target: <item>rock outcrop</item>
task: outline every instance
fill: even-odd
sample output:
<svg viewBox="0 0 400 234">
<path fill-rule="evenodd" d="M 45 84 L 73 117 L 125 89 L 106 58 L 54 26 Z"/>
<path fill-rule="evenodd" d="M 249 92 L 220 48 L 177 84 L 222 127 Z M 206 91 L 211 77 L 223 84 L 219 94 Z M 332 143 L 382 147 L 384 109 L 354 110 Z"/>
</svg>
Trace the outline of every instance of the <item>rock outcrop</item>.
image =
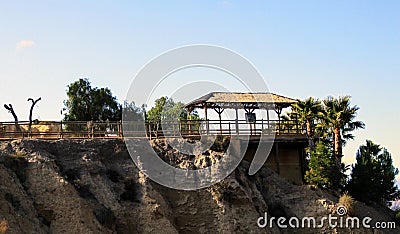
<svg viewBox="0 0 400 234">
<path fill-rule="evenodd" d="M 315 229 L 281 229 L 276 226 L 264 228 L 258 227 L 257 220 L 267 212 L 270 216 L 283 217 L 299 217 L 312 216 L 321 217 L 334 213 L 338 197 L 329 192 L 291 184 L 266 167 L 253 176 L 247 174 L 248 164 L 245 160 L 227 179 L 208 188 L 194 191 L 180 191 L 164 187 L 153 182 L 141 173 L 133 163 L 122 140 L 66 140 L 52 141 L 30 140 L 18 140 L 0 143 L 0 221 L 7 220 L 9 233 L 198 233 L 291 233 L 295 231 L 299 233 L 333 232 L 346 233 L 374 233 L 374 229 L 362 229 L 331 228 L 326 225 Z M 163 141 L 154 141 L 153 145 L 161 157 L 168 156 L 164 160 L 178 167 L 205 167 L 222 156 L 218 149 L 188 159 L 170 149 Z M 367 215 L 377 221 L 391 221 L 393 213 L 384 208 L 374 208 L 358 203 L 356 207 L 356 215 L 363 216 Z M 397 233 L 399 229 L 379 231 Z"/>
</svg>

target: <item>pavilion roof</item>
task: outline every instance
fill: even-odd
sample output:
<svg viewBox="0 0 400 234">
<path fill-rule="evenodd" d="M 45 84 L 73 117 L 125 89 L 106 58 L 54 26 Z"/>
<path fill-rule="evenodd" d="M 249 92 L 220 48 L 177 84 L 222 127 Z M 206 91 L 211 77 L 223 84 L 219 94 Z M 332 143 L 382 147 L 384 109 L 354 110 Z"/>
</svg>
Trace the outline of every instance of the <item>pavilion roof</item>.
<svg viewBox="0 0 400 234">
<path fill-rule="evenodd" d="M 185 107 L 189 109 L 208 107 L 235 108 L 251 108 L 255 109 L 264 108 L 273 108 L 277 107 L 282 108 L 288 107 L 297 102 L 295 99 L 290 98 L 279 95 L 272 93 L 250 93 L 228 92 L 212 92 L 205 95 L 186 104 Z"/>
</svg>

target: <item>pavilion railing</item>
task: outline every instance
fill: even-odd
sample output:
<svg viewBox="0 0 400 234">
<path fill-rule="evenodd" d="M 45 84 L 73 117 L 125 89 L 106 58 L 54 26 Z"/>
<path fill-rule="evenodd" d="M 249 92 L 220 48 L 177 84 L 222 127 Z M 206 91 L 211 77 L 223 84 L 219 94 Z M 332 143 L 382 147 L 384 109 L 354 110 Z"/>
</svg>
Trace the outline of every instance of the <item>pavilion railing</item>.
<svg viewBox="0 0 400 234">
<path fill-rule="evenodd" d="M 158 122 L 148 122 L 146 125 L 147 136 L 151 138 L 157 138 L 163 136 L 187 136 L 210 135 L 304 135 L 306 132 L 305 128 L 300 125 L 296 120 L 257 120 L 251 123 L 244 120 L 183 120 L 182 121 Z"/>
<path fill-rule="evenodd" d="M 41 121 L 33 123 L 29 131 L 29 121 L 11 122 L 0 122 L 0 139 L 38 138 L 53 139 L 61 139 L 65 138 L 70 139 L 103 138 L 121 138 L 125 134 L 126 137 L 153 138 L 187 136 L 212 135 L 273 135 L 273 134 L 286 136 L 295 135 L 305 135 L 305 129 L 295 121 L 291 120 L 260 120 L 250 123 L 244 120 L 183 120 L 181 121 L 147 122 L 145 123 L 137 121 L 106 121 L 100 122 L 72 121 L 68 122 L 60 121 Z"/>
</svg>

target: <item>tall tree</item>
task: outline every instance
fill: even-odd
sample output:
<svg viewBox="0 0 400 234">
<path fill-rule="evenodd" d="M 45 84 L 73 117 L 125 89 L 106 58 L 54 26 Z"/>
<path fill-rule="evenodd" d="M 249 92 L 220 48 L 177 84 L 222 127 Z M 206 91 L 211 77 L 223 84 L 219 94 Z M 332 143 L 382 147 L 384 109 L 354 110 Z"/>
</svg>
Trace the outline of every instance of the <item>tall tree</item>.
<svg viewBox="0 0 400 234">
<path fill-rule="evenodd" d="M 169 98 L 165 96 L 155 100 L 155 104 L 147 113 L 147 120 L 153 121 L 168 120 L 186 120 L 188 117 L 188 112 L 185 108 L 184 110 L 184 104 L 181 102 L 176 102 L 171 98 Z M 191 117 L 188 118 L 190 118 L 195 120 L 198 116 L 197 112 L 193 112 Z"/>
<path fill-rule="evenodd" d="M 318 141 L 315 150 L 310 152 L 310 157 L 309 161 L 308 168 L 305 175 L 305 179 L 307 183 L 326 189 L 337 189 L 341 188 L 344 184 L 345 178 L 345 174 L 337 168 L 334 156 L 333 156 L 331 148 L 325 144 L 321 141 Z"/>
<path fill-rule="evenodd" d="M 133 120 L 144 120 L 145 116 L 145 111 L 144 106 L 140 107 L 136 106 L 134 102 L 130 102 L 124 101 L 123 106 L 123 119 L 132 121 Z"/>
<path fill-rule="evenodd" d="M 29 137 L 32 133 L 32 118 L 33 110 L 34 106 L 38 103 L 37 102 L 41 100 L 41 97 L 39 97 L 39 98 L 35 100 L 31 98 L 27 98 L 29 99 L 26 101 L 31 101 L 32 103 L 30 110 L 29 118 L 29 122 L 28 131 Z"/>
<path fill-rule="evenodd" d="M 323 101 L 325 110 L 324 117 L 322 124 L 331 135 L 332 139 L 333 149 L 333 153 L 336 159 L 336 164 L 340 169 L 341 165 L 341 160 L 343 156 L 343 151 L 342 149 L 347 140 L 354 139 L 354 135 L 351 132 L 357 129 L 366 127 L 362 121 L 355 121 L 359 107 L 355 106 L 351 107 L 350 104 L 350 96 L 344 96 L 338 98 L 328 97 Z"/>
<path fill-rule="evenodd" d="M 67 93 L 68 99 L 64 103 L 65 107 L 64 110 L 68 111 L 66 112 L 64 118 L 65 121 L 107 121 L 105 120 L 114 121 L 121 120 L 122 114 L 122 110 L 121 106 L 117 101 L 116 97 L 113 96 L 110 89 L 106 88 L 102 88 L 92 87 L 90 81 L 87 79 L 79 79 L 79 80 L 68 85 Z"/>
<path fill-rule="evenodd" d="M 7 109 L 12 115 L 14 119 L 15 124 L 18 124 L 18 118 L 16 114 L 12 105 L 13 104 L 4 104 L 5 109 Z"/>
<path fill-rule="evenodd" d="M 5 109 L 7 109 L 12 115 L 14 119 L 15 129 L 15 131 L 20 132 L 21 132 L 21 128 L 18 123 L 18 118 L 16 114 L 12 105 L 13 104 L 4 104 Z"/>
<path fill-rule="evenodd" d="M 347 186 L 350 193 L 359 200 L 366 202 L 391 203 L 389 202 L 399 198 L 400 194 L 395 182 L 395 177 L 398 173 L 398 169 L 394 168 L 391 154 L 385 149 L 371 141 L 367 140 L 365 145 L 360 146 L 356 156 L 356 162 L 352 168 L 351 178 Z"/>
<path fill-rule="evenodd" d="M 198 113 L 194 111 L 188 115 L 188 111 L 184 108 L 184 104 L 181 102 L 176 102 L 171 98 L 165 96 L 155 100 L 155 106 L 150 109 L 146 114 L 146 120 L 147 120 L 153 123 L 150 127 L 158 133 L 160 130 L 164 131 L 170 131 L 174 132 L 176 129 L 180 129 L 181 131 L 185 131 L 190 134 L 191 131 L 197 131 L 200 126 L 200 122 L 195 122 L 187 121 L 186 124 L 179 124 L 174 121 L 193 120 L 200 120 Z M 163 126 L 159 125 L 163 122 Z"/>
<path fill-rule="evenodd" d="M 313 152 L 315 149 L 315 128 L 316 122 L 321 116 L 323 109 L 321 103 L 318 99 L 314 99 L 313 97 L 309 97 L 303 101 L 299 100 L 292 107 L 292 111 L 290 114 L 291 119 L 297 119 L 302 126 L 306 128 L 306 133 L 308 140 L 310 152 Z"/>
</svg>

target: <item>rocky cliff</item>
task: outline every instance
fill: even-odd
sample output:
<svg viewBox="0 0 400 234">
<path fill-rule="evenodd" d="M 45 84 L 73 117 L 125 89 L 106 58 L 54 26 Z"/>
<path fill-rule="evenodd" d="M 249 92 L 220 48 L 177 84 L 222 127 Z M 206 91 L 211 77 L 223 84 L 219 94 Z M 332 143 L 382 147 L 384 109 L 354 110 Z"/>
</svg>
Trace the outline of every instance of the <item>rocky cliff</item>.
<svg viewBox="0 0 400 234">
<path fill-rule="evenodd" d="M 386 230 L 333 228 L 327 225 L 314 229 L 283 229 L 276 226 L 263 228 L 257 227 L 257 219 L 267 211 L 269 216 L 282 217 L 299 217 L 312 216 L 321 217 L 334 213 L 338 197 L 328 192 L 307 187 L 294 185 L 281 178 L 268 168 L 264 168 L 252 177 L 247 175 L 248 163 L 244 161 L 230 176 L 223 181 L 208 188 L 195 191 L 180 191 L 166 188 L 153 182 L 140 173 L 132 161 L 123 142 L 119 140 L 84 140 L 78 141 L 62 140 L 56 141 L 18 140 L 0 143 L 0 221 L 6 222 L 8 226 L 7 233 L 228 233 L 291 233 L 295 231 L 299 233 L 364 233 L 389 232 L 398 233 L 399 229 Z M 200 155 L 190 159 L 178 158 L 164 142 L 156 141 L 152 143 L 161 156 L 170 156 L 166 160 L 184 168 L 193 165 L 198 167 L 205 166 L 213 161 Z M 355 214 L 361 217 L 368 215 L 374 220 L 383 221 L 392 221 L 393 215 L 388 209 L 368 206 L 357 202 Z M 211 152 L 208 157 L 219 158 L 218 152 Z"/>
</svg>

